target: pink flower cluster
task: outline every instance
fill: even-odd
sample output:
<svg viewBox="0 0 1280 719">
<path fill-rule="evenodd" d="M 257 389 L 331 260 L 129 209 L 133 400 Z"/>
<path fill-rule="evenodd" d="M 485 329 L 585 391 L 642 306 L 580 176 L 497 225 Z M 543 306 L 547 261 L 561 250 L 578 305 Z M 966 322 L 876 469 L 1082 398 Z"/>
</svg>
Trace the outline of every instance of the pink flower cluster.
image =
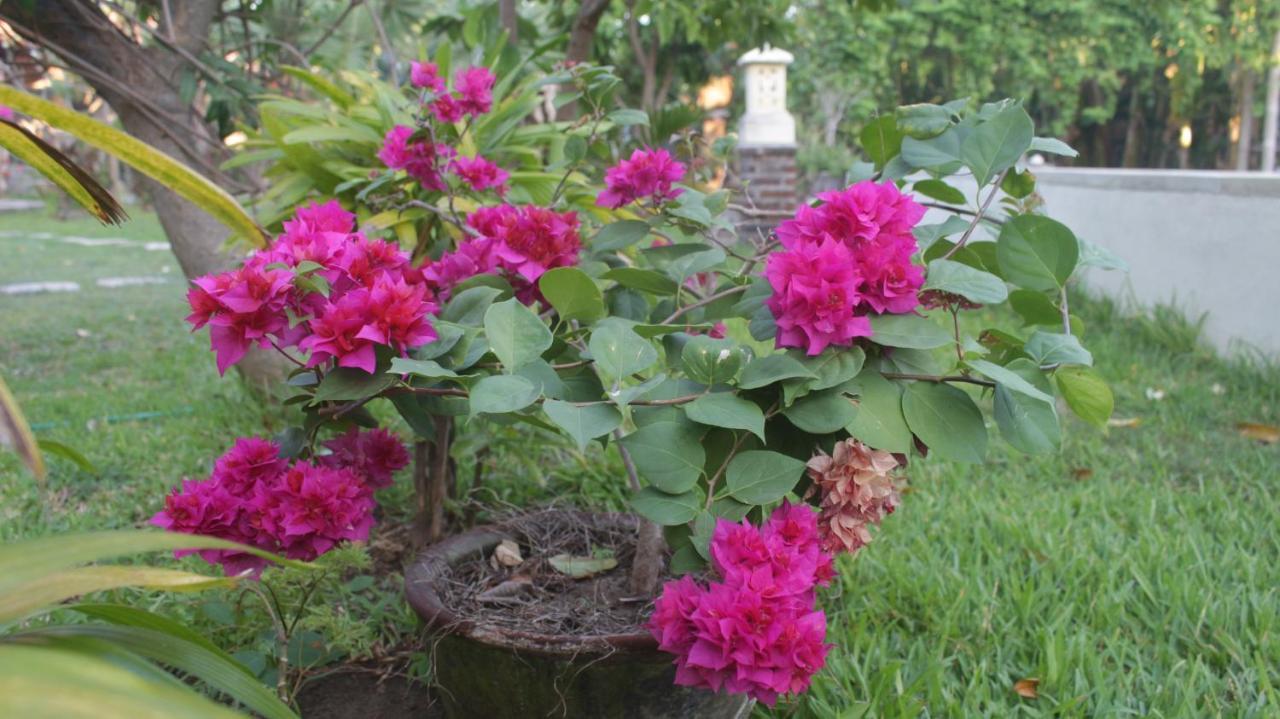
<svg viewBox="0 0 1280 719">
<path fill-rule="evenodd" d="M 209 324 L 211 341 L 220 374 L 243 357 L 251 346 L 295 347 L 310 354 L 306 365 L 314 366 L 333 359 L 339 366 L 360 368 L 372 374 L 376 365 L 375 349 L 381 345 L 401 353 L 436 339 L 436 334 L 428 318 L 438 308 L 420 270 L 411 266 L 409 257 L 395 245 L 354 232 L 354 215 L 343 210 L 336 200 L 331 202 L 299 208 L 292 220 L 285 223 L 283 234 L 269 247 L 252 255 L 237 269 L 196 279 L 187 297 L 193 312 L 186 318 L 196 330 Z"/>
<path fill-rule="evenodd" d="M 831 455 L 820 452 L 808 461 L 808 471 L 814 489 L 821 492 L 821 513 L 819 524 L 824 550 L 833 553 L 846 552 L 853 553 L 872 541 L 870 526 L 881 522 L 885 516 L 894 512 L 900 502 L 898 482 L 891 473 L 900 465 L 892 454 L 871 448 L 855 439 L 850 438 L 836 444 Z"/>
<path fill-rule="evenodd" d="M 437 67 L 433 64 L 414 63 L 411 74 L 411 81 L 415 86 L 430 90 L 436 95 L 429 106 L 432 113 L 440 123 L 455 123 L 467 116 L 474 117 L 488 113 L 491 109 L 493 100 L 492 93 L 496 78 L 488 68 L 476 66 L 459 71 L 454 77 L 454 92 L 446 92 L 443 79 L 439 77 Z"/>
<path fill-rule="evenodd" d="M 389 168 L 395 170 L 403 170 L 411 177 L 417 180 L 425 189 L 439 191 L 444 190 L 446 186 L 440 171 L 440 165 L 453 157 L 454 151 L 447 145 L 426 141 L 413 141 L 414 128 L 403 125 L 396 125 L 384 136 L 384 143 L 377 157 Z"/>
<path fill-rule="evenodd" d="M 14 111 L 10 108 L 6 106 L 0 105 L 0 119 L 4 119 L 6 120 L 13 121 L 15 117 Z"/>
<path fill-rule="evenodd" d="M 623 160 L 606 171 L 605 179 L 606 189 L 597 197 L 597 204 L 603 207 L 615 209 L 644 198 L 651 198 L 656 203 L 666 202 L 679 196 L 684 190 L 672 187 L 673 183 L 680 182 L 686 169 L 682 163 L 675 161 L 665 149 L 635 149 L 629 160 Z"/>
<path fill-rule="evenodd" d="M 536 282 L 548 269 L 576 265 L 581 247 L 581 240 L 576 212 L 558 213 L 549 209 L 533 206 L 502 205 L 482 208 L 467 216 L 467 223 L 478 235 L 459 244 L 456 250 L 446 253 L 423 272 L 440 298 L 447 299 L 456 284 L 477 274 L 498 273 L 506 277 L 517 291 L 517 297 L 527 304 L 540 300 Z"/>
<path fill-rule="evenodd" d="M 771 706 L 780 695 L 805 692 L 814 674 L 823 667 L 829 647 L 825 642 L 826 620 L 824 612 L 816 608 L 815 586 L 828 584 L 834 575 L 831 558 L 820 549 L 815 512 L 808 506 L 783 504 L 759 530 L 745 522 L 737 525 L 721 518 L 714 531 L 710 548 L 713 565 L 722 579 L 703 586 L 688 576 L 665 585 L 648 626 L 662 650 L 676 654 L 676 684 L 746 694 Z"/>
<path fill-rule="evenodd" d="M 765 274 L 775 294 L 767 303 L 779 325 L 778 347 L 802 347 L 813 356 L 829 345 L 848 346 L 857 337 L 871 336 L 870 313 L 910 313 L 919 305 L 918 292 L 924 281 L 923 269 L 911 261 L 918 248 L 912 230 L 923 216 L 924 208 L 902 193 L 889 181 L 879 184 L 866 180 L 841 191 L 826 192 L 817 196 L 825 203 L 815 207 L 801 206 L 794 217 L 777 227 L 777 235 L 784 249 L 769 256 Z"/>
<path fill-rule="evenodd" d="M 150 522 L 169 531 L 215 537 L 241 543 L 303 561 L 311 561 L 343 541 L 365 541 L 373 522 L 373 490 L 390 482 L 390 474 L 408 463 L 404 447 L 392 434 L 378 431 L 344 436 L 328 444 L 342 448 L 316 462 L 299 461 L 292 464 L 280 457 L 280 446 L 259 438 L 242 438 L 216 462 L 209 478 L 202 480 L 186 480 L 165 498 L 165 507 Z M 228 576 L 245 572 L 259 573 L 268 562 L 251 554 L 229 550 L 197 550 L 203 560 L 222 565 Z M 193 552 L 188 550 L 175 553 L 179 557 Z M 355 455 L 347 450 L 351 447 L 359 448 Z"/>
</svg>

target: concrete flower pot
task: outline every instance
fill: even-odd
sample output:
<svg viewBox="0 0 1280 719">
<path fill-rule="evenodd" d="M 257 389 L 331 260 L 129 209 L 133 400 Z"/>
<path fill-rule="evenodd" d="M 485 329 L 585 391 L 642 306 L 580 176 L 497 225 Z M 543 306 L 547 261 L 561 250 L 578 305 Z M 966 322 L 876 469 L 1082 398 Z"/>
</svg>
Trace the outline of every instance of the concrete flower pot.
<svg viewBox="0 0 1280 719">
<path fill-rule="evenodd" d="M 745 697 L 675 686 L 671 655 L 661 652 L 648 632 L 638 627 L 633 633 L 583 637 L 545 634 L 479 625 L 442 604 L 436 584 L 453 564 L 489 553 L 502 539 L 510 537 L 501 526 L 478 528 L 427 548 L 405 572 L 407 601 L 434 632 L 432 660 L 436 693 L 446 716 L 455 719 L 534 719 L 542 717 L 657 719 L 695 717 L 702 719 L 738 719 L 749 715 L 752 704 Z"/>
</svg>

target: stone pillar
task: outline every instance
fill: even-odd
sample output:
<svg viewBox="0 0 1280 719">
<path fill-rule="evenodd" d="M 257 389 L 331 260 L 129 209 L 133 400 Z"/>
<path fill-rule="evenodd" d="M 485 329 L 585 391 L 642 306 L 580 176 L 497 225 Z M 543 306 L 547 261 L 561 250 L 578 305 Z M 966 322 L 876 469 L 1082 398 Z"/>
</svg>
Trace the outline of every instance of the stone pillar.
<svg viewBox="0 0 1280 719">
<path fill-rule="evenodd" d="M 734 183 L 740 192 L 739 203 L 753 210 L 739 213 L 737 224 L 740 236 L 750 237 L 758 231 L 767 234 L 780 222 L 794 212 L 797 202 L 797 181 L 795 123 L 786 106 L 786 68 L 794 59 L 791 53 L 767 45 L 744 54 L 737 64 L 743 67 L 746 92 L 746 110 L 740 122 Z"/>
</svg>

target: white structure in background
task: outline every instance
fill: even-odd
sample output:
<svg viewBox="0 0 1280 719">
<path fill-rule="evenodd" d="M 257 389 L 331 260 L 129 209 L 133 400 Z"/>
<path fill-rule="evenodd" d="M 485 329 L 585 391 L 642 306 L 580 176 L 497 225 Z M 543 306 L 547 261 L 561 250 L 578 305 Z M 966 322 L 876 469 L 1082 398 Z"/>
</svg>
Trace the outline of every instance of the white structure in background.
<svg viewBox="0 0 1280 719">
<path fill-rule="evenodd" d="M 739 126 L 739 146 L 794 146 L 796 142 L 795 120 L 787 110 L 787 67 L 795 60 L 791 53 L 766 44 L 761 48 L 752 49 L 739 59 L 738 65 L 744 68 L 744 80 L 746 88 L 746 109 Z"/>
</svg>

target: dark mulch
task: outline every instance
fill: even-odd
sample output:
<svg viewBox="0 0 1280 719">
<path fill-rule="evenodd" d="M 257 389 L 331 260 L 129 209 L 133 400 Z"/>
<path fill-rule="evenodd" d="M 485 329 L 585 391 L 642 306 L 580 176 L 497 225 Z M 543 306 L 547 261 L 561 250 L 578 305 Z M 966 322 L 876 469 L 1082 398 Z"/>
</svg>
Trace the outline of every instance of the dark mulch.
<svg viewBox="0 0 1280 719">
<path fill-rule="evenodd" d="M 297 697 L 301 716 L 305 719 L 436 719 L 443 716 L 438 703 L 432 703 L 426 684 L 400 675 L 391 675 L 359 670 L 353 667 L 351 671 L 339 670 L 311 680 L 306 683 Z"/>
<path fill-rule="evenodd" d="M 630 516 L 551 509 L 507 516 L 498 527 L 518 543 L 523 562 L 512 568 L 493 563 L 489 555 L 462 562 L 436 584 L 442 603 L 457 615 L 481 625 L 541 633 L 572 636 L 590 636 L 635 633 L 644 623 L 651 605 L 651 597 L 629 597 L 629 576 L 636 538 L 637 520 Z M 614 556 L 618 566 L 589 578 L 575 579 L 557 571 L 547 560 L 562 553 L 577 557 Z"/>
</svg>

